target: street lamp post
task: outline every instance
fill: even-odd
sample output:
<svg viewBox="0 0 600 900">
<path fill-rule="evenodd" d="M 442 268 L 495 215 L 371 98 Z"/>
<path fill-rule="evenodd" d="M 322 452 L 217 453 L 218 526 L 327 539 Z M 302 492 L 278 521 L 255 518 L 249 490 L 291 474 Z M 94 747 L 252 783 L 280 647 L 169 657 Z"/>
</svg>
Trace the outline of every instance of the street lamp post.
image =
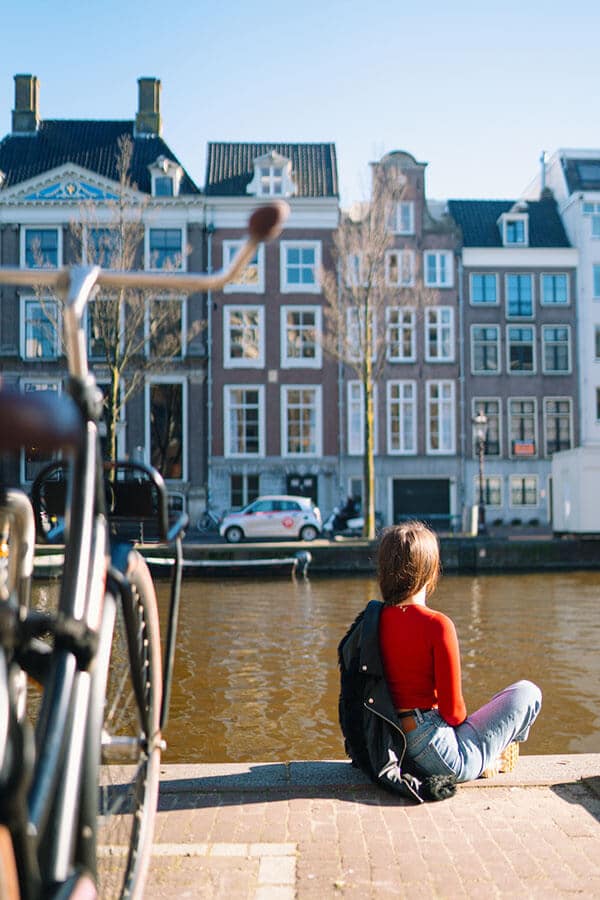
<svg viewBox="0 0 600 900">
<path fill-rule="evenodd" d="M 479 491 L 478 514 L 478 534 L 486 534 L 485 509 L 484 482 L 483 468 L 484 452 L 487 433 L 488 419 L 481 408 L 478 412 L 472 419 L 474 438 L 477 443 L 479 468 Z"/>
</svg>

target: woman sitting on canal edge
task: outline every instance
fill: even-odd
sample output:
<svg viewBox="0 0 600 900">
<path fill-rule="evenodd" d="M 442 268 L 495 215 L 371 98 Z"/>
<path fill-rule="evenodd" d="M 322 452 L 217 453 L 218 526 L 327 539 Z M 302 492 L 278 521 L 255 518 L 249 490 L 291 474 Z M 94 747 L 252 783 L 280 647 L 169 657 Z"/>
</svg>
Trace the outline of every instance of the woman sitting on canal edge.
<svg viewBox="0 0 600 900">
<path fill-rule="evenodd" d="M 541 709 L 541 690 L 530 681 L 521 680 L 502 690 L 478 710 L 468 715 L 462 693 L 459 645 L 454 624 L 445 614 L 427 607 L 426 600 L 434 592 L 440 573 L 440 555 L 437 536 L 420 522 L 408 522 L 386 529 L 381 538 L 378 557 L 378 580 L 383 602 L 379 628 L 379 641 L 386 679 L 407 743 L 407 756 L 427 775 L 454 775 L 458 783 L 513 770 L 517 755 L 517 743 L 527 739 L 530 727 Z"/>
</svg>

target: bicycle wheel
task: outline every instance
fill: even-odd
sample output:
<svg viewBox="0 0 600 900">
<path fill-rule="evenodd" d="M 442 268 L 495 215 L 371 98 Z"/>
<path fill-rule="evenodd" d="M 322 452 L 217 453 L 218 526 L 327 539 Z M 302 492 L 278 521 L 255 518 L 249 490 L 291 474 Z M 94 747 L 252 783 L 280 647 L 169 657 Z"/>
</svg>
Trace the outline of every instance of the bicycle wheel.
<svg viewBox="0 0 600 900">
<path fill-rule="evenodd" d="M 139 553 L 130 551 L 127 575 L 132 594 L 119 597 L 116 602 L 108 597 L 103 626 L 104 638 L 112 632 L 106 682 L 103 713 L 98 821 L 98 890 L 100 898 L 141 897 L 150 860 L 158 796 L 161 743 L 159 728 L 162 682 L 159 623 L 155 592 L 150 572 Z"/>
</svg>

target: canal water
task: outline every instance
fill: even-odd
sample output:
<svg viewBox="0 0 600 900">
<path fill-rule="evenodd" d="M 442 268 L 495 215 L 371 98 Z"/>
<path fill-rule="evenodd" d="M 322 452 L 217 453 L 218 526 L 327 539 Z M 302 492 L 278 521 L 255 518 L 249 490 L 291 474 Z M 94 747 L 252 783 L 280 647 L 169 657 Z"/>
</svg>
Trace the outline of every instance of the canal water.
<svg viewBox="0 0 600 900">
<path fill-rule="evenodd" d="M 311 578 L 307 579 L 213 580 L 191 578 L 184 580 L 174 683 L 164 762 L 178 763 L 302 760 L 345 757 L 336 716 L 339 685 L 336 650 L 339 640 L 367 601 L 377 596 L 376 581 L 363 577 Z M 541 687 L 545 703 L 523 752 L 539 754 L 600 752 L 600 578 L 596 572 L 578 572 L 559 574 L 445 576 L 428 604 L 450 615 L 456 624 L 463 661 L 463 689 L 468 709 L 475 710 L 496 691 L 519 678 L 530 678 Z M 159 583 L 163 631 L 168 603 L 168 585 Z"/>
</svg>

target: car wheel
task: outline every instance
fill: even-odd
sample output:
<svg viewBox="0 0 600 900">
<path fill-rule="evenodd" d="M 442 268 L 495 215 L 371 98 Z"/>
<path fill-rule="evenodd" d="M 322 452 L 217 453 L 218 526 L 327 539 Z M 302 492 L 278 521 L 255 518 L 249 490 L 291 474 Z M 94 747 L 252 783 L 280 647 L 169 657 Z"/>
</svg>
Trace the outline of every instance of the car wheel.
<svg viewBox="0 0 600 900">
<path fill-rule="evenodd" d="M 300 539 L 304 541 L 312 541 L 317 538 L 319 533 L 315 526 L 311 525 L 306 525 L 301 529 L 300 534 Z"/>
<path fill-rule="evenodd" d="M 225 534 L 226 540 L 230 543 L 238 543 L 242 540 L 244 536 L 243 532 L 241 528 L 237 526 L 232 526 L 227 529 Z"/>
</svg>

